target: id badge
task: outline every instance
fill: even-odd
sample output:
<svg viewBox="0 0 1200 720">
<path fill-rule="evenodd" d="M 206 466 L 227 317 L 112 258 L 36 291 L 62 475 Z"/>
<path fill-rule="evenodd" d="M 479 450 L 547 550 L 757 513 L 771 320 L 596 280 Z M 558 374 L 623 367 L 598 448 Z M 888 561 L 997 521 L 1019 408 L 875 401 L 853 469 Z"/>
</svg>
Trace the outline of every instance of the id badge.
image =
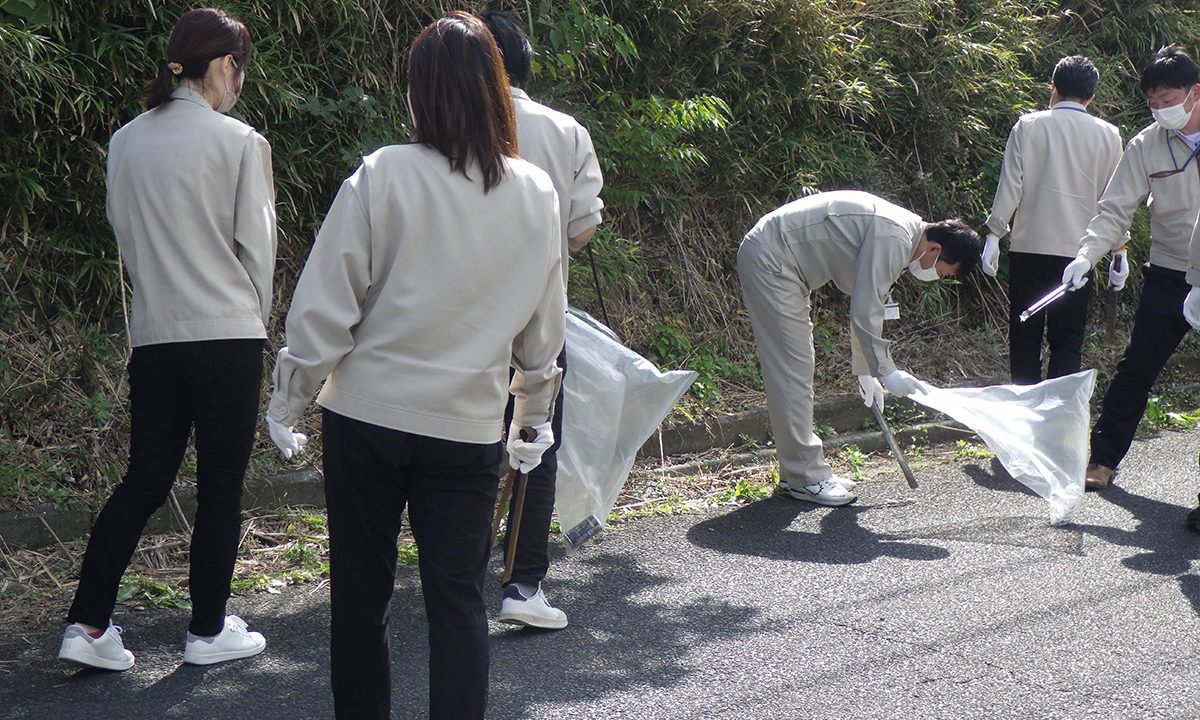
<svg viewBox="0 0 1200 720">
<path fill-rule="evenodd" d="M 898 303 L 890 301 L 884 304 L 884 320 L 896 320 L 900 319 L 900 311 Z"/>
</svg>

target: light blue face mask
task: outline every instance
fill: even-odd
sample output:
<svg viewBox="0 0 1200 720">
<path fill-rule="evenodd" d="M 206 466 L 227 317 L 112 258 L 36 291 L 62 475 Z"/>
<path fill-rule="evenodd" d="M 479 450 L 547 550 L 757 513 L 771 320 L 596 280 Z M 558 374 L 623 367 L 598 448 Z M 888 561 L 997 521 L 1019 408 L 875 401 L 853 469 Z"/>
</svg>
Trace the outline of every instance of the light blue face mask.
<svg viewBox="0 0 1200 720">
<path fill-rule="evenodd" d="M 933 264 L 927 269 L 921 267 L 920 262 L 926 252 L 923 252 L 919 257 L 911 261 L 907 266 L 910 273 L 918 280 L 925 282 L 930 282 L 940 278 L 936 267 L 936 263 L 940 253 L 936 256 Z"/>
</svg>

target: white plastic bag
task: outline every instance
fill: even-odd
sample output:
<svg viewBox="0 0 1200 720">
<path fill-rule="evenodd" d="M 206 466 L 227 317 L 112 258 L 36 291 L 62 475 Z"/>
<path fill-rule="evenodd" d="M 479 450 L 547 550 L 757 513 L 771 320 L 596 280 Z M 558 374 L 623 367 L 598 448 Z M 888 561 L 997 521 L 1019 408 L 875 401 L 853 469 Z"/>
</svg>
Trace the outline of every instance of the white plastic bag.
<svg viewBox="0 0 1200 720">
<path fill-rule="evenodd" d="M 980 388 L 941 389 L 925 386 L 927 391 L 914 393 L 910 399 L 954 418 L 979 434 L 1013 477 L 1049 502 L 1051 525 L 1068 524 L 1079 509 L 1084 496 L 1084 478 L 1088 455 L 1089 400 L 1095 384 L 1096 370 L 1089 370 L 1027 386 L 1003 385 Z"/>
<path fill-rule="evenodd" d="M 566 341 L 567 369 L 564 381 L 563 442 L 559 450 L 555 508 L 565 537 L 573 550 L 599 531 L 606 523 L 638 451 L 697 376 L 695 372 L 678 370 L 662 373 L 652 363 L 619 343 L 609 329 L 583 312 L 571 308 L 567 315 Z"/>
</svg>

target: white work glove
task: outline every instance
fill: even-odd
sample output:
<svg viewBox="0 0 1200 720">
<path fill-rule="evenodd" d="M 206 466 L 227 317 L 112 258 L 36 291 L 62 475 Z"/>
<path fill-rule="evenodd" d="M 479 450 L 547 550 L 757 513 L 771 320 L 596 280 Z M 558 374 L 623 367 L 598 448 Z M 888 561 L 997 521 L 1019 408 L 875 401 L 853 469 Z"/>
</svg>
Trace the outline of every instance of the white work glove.
<svg viewBox="0 0 1200 720">
<path fill-rule="evenodd" d="M 879 380 L 870 375 L 859 375 L 858 380 L 860 387 L 860 393 L 867 407 L 877 407 L 882 410 L 884 403 L 883 388 Z"/>
<path fill-rule="evenodd" d="M 995 277 L 998 271 L 998 264 L 1000 252 L 999 245 L 999 238 L 996 234 L 989 233 L 986 237 L 984 249 L 981 254 L 981 270 L 986 274 L 990 276 Z"/>
<path fill-rule="evenodd" d="M 909 373 L 899 370 L 895 370 L 882 378 L 883 384 L 892 395 L 899 397 L 906 397 L 918 391 L 924 392 L 926 385 Z"/>
<path fill-rule="evenodd" d="M 302 451 L 307 442 L 307 437 L 304 433 L 293 432 L 293 426 L 285 426 L 268 415 L 266 421 L 271 439 L 275 443 L 284 459 L 289 459 Z"/>
<path fill-rule="evenodd" d="M 1129 275 L 1129 268 L 1126 249 L 1113 251 L 1110 263 L 1108 276 L 1110 289 L 1115 290 L 1120 290 L 1124 287 L 1125 282 Z"/>
<path fill-rule="evenodd" d="M 1062 284 L 1068 285 L 1072 290 L 1076 290 L 1082 287 L 1087 281 L 1087 274 L 1091 269 L 1091 263 L 1085 258 L 1081 257 L 1077 257 L 1065 267 L 1062 277 Z"/>
<path fill-rule="evenodd" d="M 1193 328 L 1200 330 L 1200 287 L 1193 287 L 1190 290 L 1183 304 L 1183 313 L 1185 318 Z"/>
<path fill-rule="evenodd" d="M 535 468 L 540 464 L 543 453 L 553 445 L 554 438 L 550 422 L 543 423 L 532 428 L 535 434 L 534 438 L 530 440 L 523 440 L 520 436 L 521 429 L 514 421 L 509 428 L 506 448 L 509 456 L 509 464 L 511 468 L 518 469 L 522 473 L 527 473 Z"/>
</svg>

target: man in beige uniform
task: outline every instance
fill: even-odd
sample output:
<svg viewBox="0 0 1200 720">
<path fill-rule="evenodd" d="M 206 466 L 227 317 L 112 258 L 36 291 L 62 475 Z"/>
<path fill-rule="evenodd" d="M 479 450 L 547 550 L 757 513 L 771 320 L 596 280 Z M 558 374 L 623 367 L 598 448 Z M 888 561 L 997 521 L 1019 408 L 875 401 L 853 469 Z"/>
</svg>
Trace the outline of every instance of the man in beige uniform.
<svg viewBox="0 0 1200 720">
<path fill-rule="evenodd" d="M 1099 73 L 1086 57 L 1072 56 L 1061 59 L 1055 67 L 1051 84 L 1050 109 L 1023 115 L 1012 128 L 1007 141 L 1000 178 L 987 225 L 989 229 L 981 264 L 983 272 L 996 276 L 999 254 L 999 238 L 1009 231 L 1008 222 L 1015 212 L 1009 256 L 1009 334 L 1011 378 L 1015 384 L 1035 384 L 1041 381 L 1043 329 L 1049 346 L 1048 379 L 1080 371 L 1089 293 L 1071 293 L 1022 323 L 1018 315 L 1060 284 L 1061 273 L 1078 249 L 1078 241 L 1097 212 L 1097 203 L 1122 155 L 1118 128 L 1088 114 L 1086 108 L 1093 99 Z M 1129 272 L 1123 249 L 1114 253 L 1109 278 L 1112 287 L 1119 290 Z"/>
<path fill-rule="evenodd" d="M 1085 479 L 1088 488 L 1106 488 L 1114 471 L 1129 448 L 1146 407 L 1149 393 L 1159 374 L 1190 327 L 1182 311 L 1190 287 L 1185 275 L 1188 266 L 1189 242 L 1200 211 L 1200 179 L 1196 155 L 1200 147 L 1200 112 L 1194 111 L 1200 98 L 1200 69 L 1177 45 L 1161 49 L 1143 71 L 1140 83 L 1156 120 L 1130 140 L 1099 204 L 1099 213 L 1089 224 L 1076 257 L 1066 268 L 1061 281 L 1078 288 L 1085 285 L 1088 271 L 1106 253 L 1122 245 L 1136 209 L 1144 200 L 1150 215 L 1151 244 L 1148 262 L 1143 268 L 1142 292 L 1128 346 L 1111 382 L 1091 434 L 1091 456 Z"/>
<path fill-rule="evenodd" d="M 512 89 L 517 125 L 519 155 L 548 173 L 558 194 L 562 247 L 564 289 L 568 276 L 567 253 L 580 250 L 590 241 L 601 218 L 603 203 L 599 196 L 604 182 L 588 131 L 572 117 L 533 101 L 522 88 L 530 77 L 532 47 L 519 22 L 503 12 L 489 11 L 480 15 L 499 45 Z M 550 605 L 540 585 L 549 568 L 549 529 L 554 508 L 557 472 L 557 449 L 561 445 L 564 396 L 561 385 L 551 425 L 556 442 L 542 456 L 541 463 L 526 476 L 526 489 L 511 577 L 505 587 L 499 617 L 500 622 L 549 629 L 561 629 L 568 624 L 566 613 Z M 560 368 L 567 373 L 565 346 L 557 359 Z M 513 527 L 515 508 L 510 512 L 509 527 Z"/>
<path fill-rule="evenodd" d="M 830 282 L 850 296 L 852 363 L 867 405 L 883 405 L 883 383 L 893 395 L 906 396 L 920 388 L 919 380 L 895 367 L 889 353 L 889 342 L 881 337 L 885 296 L 906 267 L 916 278 L 926 281 L 968 273 L 978 260 L 982 244 L 977 234 L 957 219 L 928 224 L 914 213 L 865 192 L 843 190 L 816 194 L 790 203 L 764 216 L 743 239 L 737 257 L 737 268 L 758 351 L 780 466 L 780 485 L 795 498 L 825 505 L 845 505 L 856 500 L 847 480 L 837 478 L 823 456 L 821 440 L 814 434 L 812 416 L 814 360 L 809 293 Z"/>
</svg>

